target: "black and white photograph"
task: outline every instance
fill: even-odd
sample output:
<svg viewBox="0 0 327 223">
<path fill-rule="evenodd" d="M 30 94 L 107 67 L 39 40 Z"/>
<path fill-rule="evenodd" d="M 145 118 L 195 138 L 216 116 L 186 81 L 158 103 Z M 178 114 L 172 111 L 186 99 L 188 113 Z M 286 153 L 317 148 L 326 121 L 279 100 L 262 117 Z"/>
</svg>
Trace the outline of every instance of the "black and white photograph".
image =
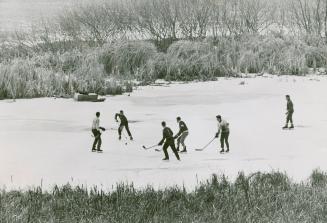
<svg viewBox="0 0 327 223">
<path fill-rule="evenodd" d="M 327 222 L 327 0 L 0 0 L 0 223 L 159 223 L 304 223 Z"/>
</svg>

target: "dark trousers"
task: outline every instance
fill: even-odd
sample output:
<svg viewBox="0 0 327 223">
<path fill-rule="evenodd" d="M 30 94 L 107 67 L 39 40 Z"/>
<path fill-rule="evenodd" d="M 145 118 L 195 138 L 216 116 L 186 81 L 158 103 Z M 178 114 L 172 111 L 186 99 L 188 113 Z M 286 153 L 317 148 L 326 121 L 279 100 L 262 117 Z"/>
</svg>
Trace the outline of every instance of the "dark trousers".
<svg viewBox="0 0 327 223">
<path fill-rule="evenodd" d="M 99 131 L 96 129 L 92 129 L 92 132 L 94 136 L 94 141 L 92 149 L 95 150 L 97 145 L 97 149 L 99 150 L 101 146 L 102 142 L 101 138 L 101 134 L 100 131 Z"/>
<path fill-rule="evenodd" d="M 287 115 L 286 120 L 286 124 L 287 126 L 290 121 L 291 125 L 293 125 L 293 117 L 292 119 L 293 115 L 293 112 L 288 112 Z"/>
<path fill-rule="evenodd" d="M 121 136 L 122 131 L 124 127 L 125 127 L 125 128 L 127 132 L 130 137 L 132 136 L 130 131 L 129 128 L 128 124 L 120 124 L 119 128 L 118 129 L 119 136 Z"/>
<path fill-rule="evenodd" d="M 222 150 L 223 148 L 224 150 L 224 142 L 226 145 L 228 151 L 229 149 L 229 144 L 228 140 L 229 136 L 229 132 L 221 132 L 220 141 Z"/>
<path fill-rule="evenodd" d="M 169 159 L 169 156 L 167 151 L 168 147 L 172 147 L 171 148 L 175 155 L 178 160 L 180 159 L 179 155 L 175 147 L 175 146 L 174 142 L 165 142 L 163 146 L 163 150 L 165 155 L 165 158 Z"/>
</svg>

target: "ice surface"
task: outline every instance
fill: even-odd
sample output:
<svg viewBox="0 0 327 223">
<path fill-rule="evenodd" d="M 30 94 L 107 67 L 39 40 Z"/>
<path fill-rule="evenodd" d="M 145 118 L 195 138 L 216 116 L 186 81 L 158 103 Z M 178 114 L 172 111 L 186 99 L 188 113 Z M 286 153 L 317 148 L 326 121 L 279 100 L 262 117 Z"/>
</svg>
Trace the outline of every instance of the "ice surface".
<svg viewBox="0 0 327 223">
<path fill-rule="evenodd" d="M 97 185 L 101 188 L 110 190 L 117 182 L 133 182 L 136 187 L 143 187 L 149 184 L 157 188 L 162 188 L 168 185 L 183 185 L 188 189 L 193 189 L 201 180 L 208 179 L 212 173 L 225 174 L 233 180 L 239 171 L 246 172 L 279 170 L 287 172 L 294 180 L 305 180 L 315 168 L 327 170 L 327 115 L 327 78 L 322 76 L 296 77 L 285 76 L 279 77 L 266 76 L 266 77 L 227 79 L 223 78 L 215 82 L 180 84 L 173 84 L 169 86 L 153 86 L 141 87 L 129 95 L 110 97 L 103 103 L 83 102 L 76 102 L 71 99 L 59 99 L 49 98 L 0 101 L 0 186 L 9 189 L 43 185 L 42 188 L 50 188 L 55 184 L 67 184 L 90 186 Z M 150 146 L 160 141 L 162 134 L 161 121 L 165 120 L 175 133 L 178 128 L 175 118 L 180 115 L 191 131 L 186 141 L 188 148 L 188 154 L 181 154 L 181 162 L 177 161 L 170 150 L 170 162 L 162 162 L 163 154 L 152 149 L 144 150 L 141 145 Z M 231 154 L 219 154 L 218 141 L 216 141 L 204 151 L 198 153 L 195 149 L 204 146 L 214 135 L 217 130 L 216 115 L 221 114 L 230 124 L 231 131 L 230 138 Z M 102 136 L 104 154 L 90 153 L 92 142 L 90 127 L 96 111 L 101 111 L 101 125 L 108 129 Z M 114 120 L 114 114 L 122 109 L 131 121 L 130 125 L 135 141 L 131 142 L 124 139 L 118 142 L 117 124 Z M 295 130 L 291 131 L 282 130 L 285 120 L 286 105 L 285 94 L 291 94 L 295 109 L 294 118 Z M 244 81 L 244 85 L 239 84 Z"/>
</svg>

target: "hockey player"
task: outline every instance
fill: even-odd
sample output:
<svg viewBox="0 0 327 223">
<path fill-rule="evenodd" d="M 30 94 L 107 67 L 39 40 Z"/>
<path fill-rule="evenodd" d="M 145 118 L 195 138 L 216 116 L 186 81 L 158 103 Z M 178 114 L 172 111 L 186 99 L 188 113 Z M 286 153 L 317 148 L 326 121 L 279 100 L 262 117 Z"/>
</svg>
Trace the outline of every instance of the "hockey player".
<svg viewBox="0 0 327 223">
<path fill-rule="evenodd" d="M 105 131 L 105 128 L 101 127 L 100 126 L 100 112 L 96 112 L 96 116 L 93 121 L 92 126 L 92 132 L 94 136 L 94 142 L 92 148 L 92 152 L 99 151 L 97 152 L 102 152 L 101 147 L 102 142 L 101 137 L 101 131 Z M 96 148 L 97 146 L 97 150 Z"/>
<path fill-rule="evenodd" d="M 185 143 L 184 142 L 189 133 L 188 130 L 188 129 L 184 121 L 182 121 L 180 117 L 177 117 L 177 122 L 179 125 L 179 131 L 174 137 L 174 139 L 177 139 L 177 151 L 179 151 L 180 143 L 183 147 L 183 151 L 182 149 L 181 152 L 187 152 Z"/>
<path fill-rule="evenodd" d="M 163 130 L 163 137 L 161 141 L 160 141 L 158 145 L 161 146 L 163 143 L 163 149 L 165 156 L 163 159 L 164 160 L 169 160 L 169 156 L 167 151 L 168 147 L 171 147 L 177 159 L 180 160 L 179 154 L 178 153 L 175 147 L 173 134 L 172 130 L 168 127 L 167 127 L 165 122 L 164 121 L 160 124 L 162 124 Z"/>
<path fill-rule="evenodd" d="M 118 116 L 120 120 L 120 125 L 118 129 L 119 139 L 120 141 L 121 139 L 121 134 L 124 127 L 125 127 L 126 130 L 130 138 L 130 140 L 134 140 L 133 139 L 132 135 L 129 129 L 128 122 L 128 121 L 125 115 L 124 114 L 124 113 L 121 109 L 120 113 L 116 113 L 115 115 L 115 119 L 117 123 L 118 122 L 118 118 L 117 120 Z"/>
<path fill-rule="evenodd" d="M 287 105 L 286 119 L 286 123 L 284 127 L 283 128 L 283 129 L 287 129 L 288 128 L 288 124 L 290 121 L 291 125 L 289 128 L 292 129 L 294 128 L 293 122 L 293 120 L 292 116 L 293 118 L 294 109 L 293 102 L 291 100 L 289 95 L 286 95 Z"/>
<path fill-rule="evenodd" d="M 229 127 L 229 123 L 222 119 L 220 115 L 218 115 L 216 116 L 218 123 L 218 131 L 215 136 L 217 138 L 218 138 L 220 133 L 220 137 L 221 149 L 220 153 L 229 152 L 229 144 L 228 140 L 230 131 Z M 227 149 L 225 152 L 224 149 L 224 142 L 226 145 Z"/>
</svg>

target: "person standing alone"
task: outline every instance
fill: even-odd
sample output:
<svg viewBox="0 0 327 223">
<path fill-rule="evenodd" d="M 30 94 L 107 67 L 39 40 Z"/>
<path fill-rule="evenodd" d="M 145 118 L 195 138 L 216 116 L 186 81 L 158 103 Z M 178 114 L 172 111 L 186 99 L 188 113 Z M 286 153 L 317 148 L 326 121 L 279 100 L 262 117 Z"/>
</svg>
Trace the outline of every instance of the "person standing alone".
<svg viewBox="0 0 327 223">
<path fill-rule="evenodd" d="M 101 131 L 106 129 L 100 127 L 100 121 L 99 116 L 100 118 L 100 112 L 96 112 L 96 116 L 93 121 L 92 124 L 92 132 L 94 136 L 94 142 L 92 148 L 92 152 L 99 151 L 97 152 L 102 152 L 101 147 L 102 142 L 101 137 Z M 97 150 L 96 148 L 97 146 Z"/>
<path fill-rule="evenodd" d="M 179 132 L 175 135 L 174 139 L 178 138 L 177 139 L 177 151 L 179 151 L 180 143 L 183 147 L 183 151 L 182 149 L 181 152 L 187 152 L 185 143 L 184 142 L 189 133 L 188 130 L 188 129 L 184 121 L 182 121 L 180 117 L 177 117 L 177 121 L 179 125 Z"/>
<path fill-rule="evenodd" d="M 128 122 L 128 121 L 125 115 L 124 114 L 124 113 L 121 109 L 120 113 L 116 113 L 115 115 L 115 119 L 117 123 L 118 122 L 118 118 L 117 120 L 118 116 L 120 120 L 120 125 L 118 129 L 119 139 L 120 141 L 121 139 L 121 134 L 124 127 L 125 127 L 126 130 L 130 138 L 130 140 L 134 140 L 133 139 L 132 135 L 129 129 Z"/>
<path fill-rule="evenodd" d="M 229 123 L 222 119 L 220 115 L 218 115 L 216 116 L 218 123 L 218 131 L 215 136 L 217 138 L 218 138 L 220 133 L 220 139 L 221 149 L 220 153 L 224 153 L 224 152 L 228 153 L 229 151 L 229 140 L 228 142 L 230 132 L 229 125 Z M 226 144 L 227 149 L 225 152 L 224 148 L 224 144 Z"/>
<path fill-rule="evenodd" d="M 165 156 L 163 160 L 169 160 L 169 156 L 167 151 L 168 147 L 171 147 L 177 159 L 177 160 L 181 160 L 180 159 L 179 155 L 175 147 L 173 134 L 172 130 L 168 127 L 166 126 L 166 122 L 163 121 L 161 124 L 163 128 L 163 137 L 161 141 L 160 141 L 158 145 L 161 146 L 163 143 L 163 149 Z"/>
<path fill-rule="evenodd" d="M 287 129 L 288 128 L 288 124 L 290 121 L 291 125 L 289 128 L 292 129 L 294 128 L 293 122 L 293 118 L 294 108 L 293 103 L 289 95 L 286 95 L 287 105 L 286 119 L 286 123 L 284 127 L 283 128 L 283 129 Z"/>
</svg>

